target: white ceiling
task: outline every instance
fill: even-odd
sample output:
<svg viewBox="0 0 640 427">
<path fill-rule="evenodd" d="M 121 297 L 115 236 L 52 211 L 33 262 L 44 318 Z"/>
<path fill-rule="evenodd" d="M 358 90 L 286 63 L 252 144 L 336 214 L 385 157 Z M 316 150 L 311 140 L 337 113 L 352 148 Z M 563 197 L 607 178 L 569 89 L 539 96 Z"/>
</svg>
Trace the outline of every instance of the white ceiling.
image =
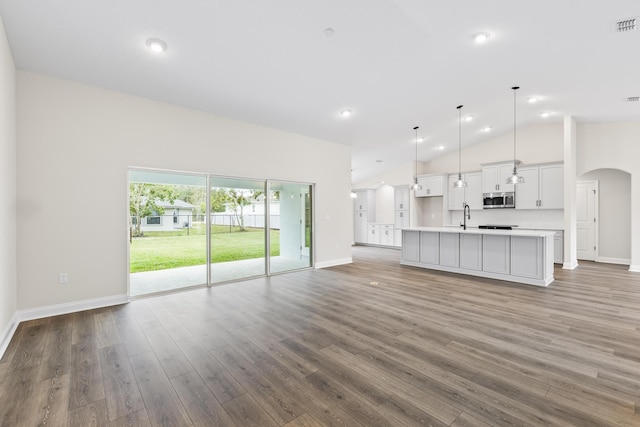
<svg viewBox="0 0 640 427">
<path fill-rule="evenodd" d="M 420 126 L 420 135 L 429 138 L 419 146 L 419 157 L 423 162 L 444 153 L 433 148 L 443 143 L 445 152 L 458 149 L 458 105 L 464 104 L 463 115 L 474 115 L 474 121 L 462 124 L 462 145 L 477 143 L 494 135 L 513 131 L 513 94 L 510 87 L 518 84 L 518 126 L 543 121 L 538 113 L 552 111 L 549 121 L 560 121 L 563 115 L 572 115 L 579 121 L 640 120 L 640 103 L 624 102 L 627 97 L 640 95 L 640 30 L 617 35 L 614 30 L 615 21 L 640 16 L 640 0 L 174 0 L 0 0 L 0 11 L 17 67 L 348 145 L 353 149 L 353 182 L 358 182 L 391 167 L 414 161 L 415 151 L 414 126 Z M 169 48 L 163 55 L 152 54 L 145 46 L 146 38 L 164 39 Z M 475 45 L 472 35 L 485 30 L 493 35 L 485 45 Z M 339 111 L 348 107 L 354 114 L 348 119 L 340 118 Z M 525 99 L 533 94 L 542 98 L 537 104 L 528 104 Z M 325 27 L 336 30 L 332 38 L 322 35 Z M 494 126 L 490 133 L 479 132 L 483 126 Z"/>
</svg>

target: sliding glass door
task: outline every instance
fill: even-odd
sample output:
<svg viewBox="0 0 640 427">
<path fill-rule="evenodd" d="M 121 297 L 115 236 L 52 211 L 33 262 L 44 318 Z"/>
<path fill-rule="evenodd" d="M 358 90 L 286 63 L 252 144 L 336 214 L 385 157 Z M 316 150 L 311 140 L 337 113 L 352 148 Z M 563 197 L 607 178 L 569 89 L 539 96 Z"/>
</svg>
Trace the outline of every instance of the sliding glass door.
<svg viewBox="0 0 640 427">
<path fill-rule="evenodd" d="M 129 273 L 130 295 L 135 296 L 172 290 L 207 283 L 206 256 L 207 252 L 206 235 L 206 228 L 203 223 L 206 197 L 206 176 L 139 170 L 131 170 L 129 174 Z"/>
<path fill-rule="evenodd" d="M 210 177 L 210 242 L 211 283 L 216 283 L 258 276 L 266 274 L 266 228 L 265 181 L 232 178 Z"/>
<path fill-rule="evenodd" d="M 270 226 L 272 230 L 270 245 L 270 272 L 275 273 L 311 267 L 312 218 L 312 184 L 291 183 L 276 181 L 269 181 Z"/>
<path fill-rule="evenodd" d="M 312 267 L 313 232 L 312 184 L 224 177 L 202 174 L 194 174 L 132 169 L 129 173 L 129 272 L 130 296 L 137 296 L 199 285 L 208 285 Z"/>
</svg>

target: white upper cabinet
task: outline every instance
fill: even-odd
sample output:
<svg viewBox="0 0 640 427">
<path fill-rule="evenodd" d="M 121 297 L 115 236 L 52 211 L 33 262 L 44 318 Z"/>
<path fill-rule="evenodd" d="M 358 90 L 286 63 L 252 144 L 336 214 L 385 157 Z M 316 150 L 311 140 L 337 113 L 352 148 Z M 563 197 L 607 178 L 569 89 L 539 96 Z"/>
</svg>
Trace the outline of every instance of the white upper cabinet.
<svg viewBox="0 0 640 427">
<path fill-rule="evenodd" d="M 408 187 L 396 187 L 394 190 L 394 210 L 409 210 L 410 191 Z"/>
<path fill-rule="evenodd" d="M 475 172 L 473 173 L 468 173 L 464 175 L 464 178 L 467 183 L 467 186 L 465 190 L 465 201 L 469 206 L 471 210 L 483 210 L 482 172 Z"/>
<path fill-rule="evenodd" d="M 543 209 L 564 209 L 564 175 L 563 164 L 557 164 L 555 165 L 550 165 L 540 166 L 539 177 L 539 196 L 540 200 L 539 207 Z"/>
<path fill-rule="evenodd" d="M 538 209 L 538 190 L 539 168 L 536 166 L 529 166 L 527 167 L 522 167 L 518 168 L 518 174 L 524 178 L 524 183 L 517 184 L 516 195 L 516 209 Z"/>
<path fill-rule="evenodd" d="M 419 176 L 418 179 L 419 189 L 415 191 L 415 197 L 422 197 L 443 196 L 444 177 L 441 175 L 437 175 L 433 176 Z"/>
<path fill-rule="evenodd" d="M 563 164 L 551 164 L 549 165 L 530 166 L 518 168 L 518 173 L 524 178 L 525 182 L 517 185 L 516 196 L 516 209 L 563 209 Z"/>
<path fill-rule="evenodd" d="M 368 212 L 371 216 L 375 218 L 375 211 L 376 195 L 375 190 L 356 190 L 355 211 L 360 212 Z"/>
<path fill-rule="evenodd" d="M 483 177 L 481 172 L 474 172 L 462 174 L 463 180 L 467 183 L 467 187 L 463 188 L 453 188 L 453 184 L 458 178 L 458 174 L 453 174 L 449 175 L 448 184 L 448 210 L 463 210 L 464 203 L 468 204 L 471 210 L 479 210 L 483 209 L 482 186 L 482 179 Z"/>
<path fill-rule="evenodd" d="M 513 163 L 506 163 L 502 164 L 483 166 L 482 171 L 482 185 L 483 193 L 500 192 L 514 192 L 514 185 L 506 183 L 507 178 L 512 175 L 513 169 Z"/>
<path fill-rule="evenodd" d="M 457 181 L 459 175 L 455 174 L 450 174 L 448 180 L 448 210 L 462 210 L 464 205 L 465 199 L 465 188 L 453 188 L 453 184 Z M 462 179 L 465 179 L 464 174 Z"/>
</svg>

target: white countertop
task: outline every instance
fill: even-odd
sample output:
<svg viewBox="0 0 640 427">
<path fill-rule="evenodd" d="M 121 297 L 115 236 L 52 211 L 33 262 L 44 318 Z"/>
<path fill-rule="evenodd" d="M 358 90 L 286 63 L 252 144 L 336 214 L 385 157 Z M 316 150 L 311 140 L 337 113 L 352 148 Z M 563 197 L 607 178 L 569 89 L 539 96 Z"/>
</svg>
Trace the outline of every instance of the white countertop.
<svg viewBox="0 0 640 427">
<path fill-rule="evenodd" d="M 500 230 L 488 229 L 468 228 L 465 230 L 461 227 L 444 226 L 446 227 L 419 227 L 405 228 L 402 230 L 413 231 L 438 232 L 447 233 L 477 234 L 518 236 L 535 237 L 553 237 L 556 233 L 553 231 L 539 230 L 525 230 L 521 229 L 513 230 Z"/>
</svg>

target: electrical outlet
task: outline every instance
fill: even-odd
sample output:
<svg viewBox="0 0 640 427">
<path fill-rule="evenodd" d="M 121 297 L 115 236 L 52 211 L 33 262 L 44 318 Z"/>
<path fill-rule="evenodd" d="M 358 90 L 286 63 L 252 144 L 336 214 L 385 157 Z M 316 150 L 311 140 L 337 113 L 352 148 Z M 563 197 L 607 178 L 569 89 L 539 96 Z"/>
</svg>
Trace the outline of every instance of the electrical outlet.
<svg viewBox="0 0 640 427">
<path fill-rule="evenodd" d="M 69 280 L 68 275 L 67 273 L 60 273 L 59 278 L 59 284 L 68 284 Z"/>
</svg>

